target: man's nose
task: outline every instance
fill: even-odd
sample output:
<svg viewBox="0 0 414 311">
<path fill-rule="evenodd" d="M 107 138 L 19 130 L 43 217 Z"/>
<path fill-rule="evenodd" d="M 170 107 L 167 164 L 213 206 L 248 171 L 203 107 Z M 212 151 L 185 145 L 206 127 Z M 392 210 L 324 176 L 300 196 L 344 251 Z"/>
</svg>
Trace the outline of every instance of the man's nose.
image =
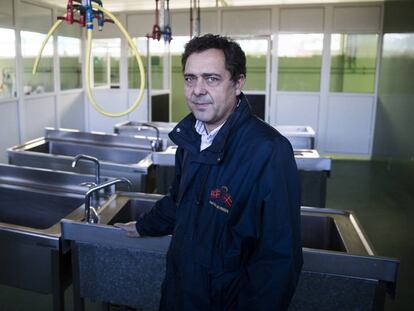
<svg viewBox="0 0 414 311">
<path fill-rule="evenodd" d="M 194 87 L 193 91 L 195 95 L 202 95 L 206 94 L 205 82 L 203 78 L 198 78 L 194 86 Z"/>
</svg>

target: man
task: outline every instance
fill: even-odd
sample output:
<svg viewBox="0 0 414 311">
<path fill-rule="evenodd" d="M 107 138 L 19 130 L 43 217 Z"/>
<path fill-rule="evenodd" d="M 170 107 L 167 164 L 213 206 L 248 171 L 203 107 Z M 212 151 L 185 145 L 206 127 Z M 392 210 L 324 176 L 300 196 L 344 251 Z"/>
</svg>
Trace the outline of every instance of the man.
<svg viewBox="0 0 414 311">
<path fill-rule="evenodd" d="M 287 310 L 297 282 L 302 263 L 302 254 L 300 242 L 300 194 L 298 174 L 290 143 L 273 128 L 252 115 L 249 105 L 242 91 L 246 75 L 246 57 L 238 44 L 225 37 L 210 34 L 194 38 L 187 44 L 182 59 L 187 103 L 191 111 L 170 133 L 170 137 L 178 146 L 176 157 L 176 177 L 169 194 L 157 202 L 151 211 L 135 222 L 116 225 L 127 231 L 130 236 L 155 236 L 173 234 L 168 253 L 166 274 L 162 289 L 160 310 Z"/>
</svg>

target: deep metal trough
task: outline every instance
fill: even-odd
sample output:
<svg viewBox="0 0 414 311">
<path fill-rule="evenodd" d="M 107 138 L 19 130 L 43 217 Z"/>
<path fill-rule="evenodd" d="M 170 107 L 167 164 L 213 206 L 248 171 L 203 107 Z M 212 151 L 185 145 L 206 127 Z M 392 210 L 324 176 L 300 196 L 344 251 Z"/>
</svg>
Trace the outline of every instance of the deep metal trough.
<svg viewBox="0 0 414 311">
<path fill-rule="evenodd" d="M 65 172 L 57 172 L 49 170 L 0 164 L 0 243 L 1 247 L 0 260 L 0 284 L 19 288 L 45 294 L 53 294 L 53 310 L 63 310 L 63 291 L 71 283 L 71 272 L 70 255 L 68 251 L 62 249 L 60 220 L 63 218 L 81 222 L 84 214 L 83 207 L 84 193 L 89 189 L 81 183 L 94 181 L 94 176 L 77 174 Z"/>
<path fill-rule="evenodd" d="M 75 130 L 45 128 L 45 136 L 8 149 L 8 153 L 9 163 L 14 165 L 45 168 L 61 171 L 65 171 L 74 172 L 82 174 L 94 174 L 94 166 L 86 162 L 81 162 L 73 169 L 72 163 L 76 155 L 83 154 L 97 158 L 101 164 L 101 174 L 105 176 L 117 178 L 120 177 L 126 177 L 133 183 L 133 191 L 152 192 L 155 187 L 155 168 L 151 159 L 151 141 L 156 138 L 149 139 L 145 137 L 122 137 L 114 134 L 110 134 L 89 132 L 82 132 Z"/>
<path fill-rule="evenodd" d="M 74 303 L 77 310 L 82 310 L 85 298 L 115 304 L 152 310 L 157 310 L 160 296 L 160 288 L 165 272 L 165 257 L 170 241 L 170 236 L 158 237 L 129 238 L 119 229 L 111 225 L 116 222 L 125 222 L 136 219 L 138 215 L 149 210 L 160 196 L 147 194 L 118 193 L 111 198 L 101 211 L 101 224 L 87 224 L 78 221 L 66 220 L 61 221 L 63 239 L 68 243 L 66 247 L 72 247 L 73 274 L 75 295 Z M 331 310 L 339 305 L 344 310 L 380 310 L 383 306 L 386 291 L 393 295 L 396 283 L 399 261 L 395 259 L 377 256 L 354 215 L 349 212 L 327 209 L 303 207 L 301 211 L 304 265 L 297 291 L 291 305 L 291 310 Z"/>
</svg>

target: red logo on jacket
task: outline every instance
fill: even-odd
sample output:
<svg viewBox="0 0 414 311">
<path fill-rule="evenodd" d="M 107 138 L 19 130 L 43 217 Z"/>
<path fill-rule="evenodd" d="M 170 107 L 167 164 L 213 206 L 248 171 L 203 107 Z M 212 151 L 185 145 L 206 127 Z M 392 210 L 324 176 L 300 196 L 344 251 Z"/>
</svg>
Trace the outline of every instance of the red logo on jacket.
<svg viewBox="0 0 414 311">
<path fill-rule="evenodd" d="M 211 190 L 210 195 L 210 204 L 216 208 L 224 212 L 228 213 L 228 212 L 232 205 L 232 196 L 228 193 L 228 189 L 226 186 L 222 186 L 222 187 Z"/>
</svg>

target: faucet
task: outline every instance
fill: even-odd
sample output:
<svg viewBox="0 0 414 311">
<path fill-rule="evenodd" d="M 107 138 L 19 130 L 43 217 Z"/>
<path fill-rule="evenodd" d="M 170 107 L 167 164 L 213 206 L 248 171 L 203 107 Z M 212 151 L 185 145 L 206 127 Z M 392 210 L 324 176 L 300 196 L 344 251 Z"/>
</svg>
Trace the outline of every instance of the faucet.
<svg viewBox="0 0 414 311">
<path fill-rule="evenodd" d="M 91 223 L 96 223 L 99 221 L 99 217 L 97 212 L 95 208 L 91 206 L 91 197 L 95 192 L 100 191 L 99 190 L 118 183 L 123 183 L 127 184 L 129 191 L 132 191 L 132 183 L 126 178 L 116 178 L 118 179 L 111 180 L 98 185 L 91 188 L 86 192 L 85 197 L 85 218 L 86 222 Z M 92 218 L 91 215 L 91 211 L 92 213 Z"/>
<path fill-rule="evenodd" d="M 72 167 L 75 168 L 79 160 L 82 160 L 80 159 L 91 161 L 95 163 L 95 184 L 98 185 L 100 184 L 100 163 L 98 159 L 94 157 L 82 154 L 78 154 L 74 159 L 72 163 Z"/>
<path fill-rule="evenodd" d="M 153 152 L 160 151 L 162 147 L 161 141 L 160 138 L 160 133 L 158 127 L 152 124 L 148 123 L 143 123 L 142 126 L 144 126 L 152 128 L 156 131 L 156 140 L 151 141 L 151 148 Z"/>
<path fill-rule="evenodd" d="M 72 163 L 72 167 L 75 168 L 79 161 L 82 160 L 86 160 L 95 163 L 95 182 L 87 182 L 81 183 L 81 186 L 86 186 L 90 189 L 100 184 L 101 179 L 100 176 L 100 164 L 98 159 L 94 157 L 83 154 L 78 154 L 74 159 Z M 100 197 L 99 191 L 94 194 L 94 198 L 93 205 L 99 205 Z"/>
</svg>

